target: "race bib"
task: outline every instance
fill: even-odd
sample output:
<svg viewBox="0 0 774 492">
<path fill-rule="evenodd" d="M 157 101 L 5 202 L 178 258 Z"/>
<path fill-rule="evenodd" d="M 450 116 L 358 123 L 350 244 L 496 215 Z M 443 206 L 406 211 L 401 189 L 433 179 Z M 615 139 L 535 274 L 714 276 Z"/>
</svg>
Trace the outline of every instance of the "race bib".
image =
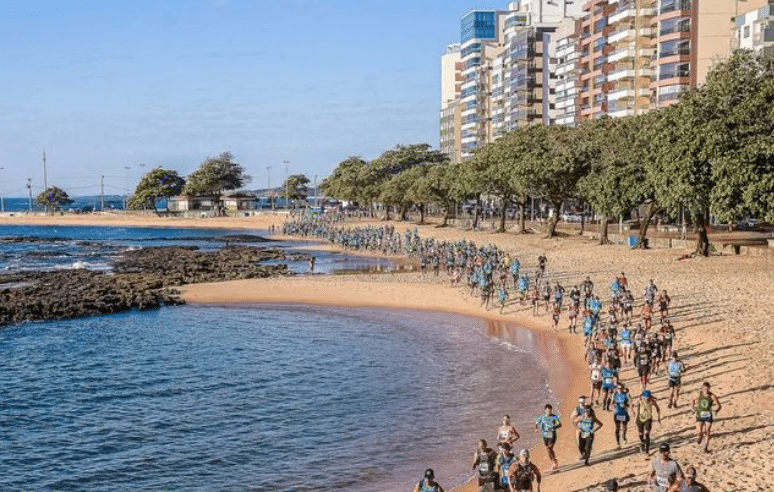
<svg viewBox="0 0 774 492">
<path fill-rule="evenodd" d="M 712 415 L 711 411 L 704 411 L 700 412 L 700 418 L 710 418 Z"/>
<path fill-rule="evenodd" d="M 587 438 L 592 434 L 589 432 L 581 432 L 581 434 L 580 434 L 582 438 Z"/>
<path fill-rule="evenodd" d="M 616 415 L 615 418 L 617 421 L 621 421 L 624 422 L 627 420 L 627 416 L 625 415 Z"/>
</svg>

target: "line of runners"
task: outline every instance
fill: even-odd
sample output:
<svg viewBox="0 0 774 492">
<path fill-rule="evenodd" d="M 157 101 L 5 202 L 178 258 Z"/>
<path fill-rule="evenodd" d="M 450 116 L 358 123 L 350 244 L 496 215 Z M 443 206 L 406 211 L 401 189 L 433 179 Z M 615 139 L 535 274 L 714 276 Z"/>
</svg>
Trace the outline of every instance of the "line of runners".
<svg viewBox="0 0 774 492">
<path fill-rule="evenodd" d="M 571 416 L 579 452 L 579 460 L 589 466 L 595 434 L 604 426 L 593 407 L 612 414 L 618 450 L 627 442 L 628 423 L 634 418 L 638 432 L 640 453 L 650 453 L 652 424 L 661 422 L 661 408 L 649 387 L 652 378 L 665 374 L 670 392 L 667 408 L 678 408 L 683 375 L 687 369 L 674 349 L 675 331 L 669 316 L 670 296 L 666 290 L 659 291 L 653 279 L 645 286 L 636 326 L 634 311 L 636 300 L 626 276 L 623 272 L 612 280 L 606 318 L 603 316 L 604 304 L 589 277 L 569 290 L 567 306 L 568 330 L 577 334 L 578 318 L 582 319 L 582 327 L 590 376 L 589 396 L 582 395 Z M 351 250 L 364 250 L 392 254 L 404 254 L 418 260 L 422 276 L 432 273 L 436 278 L 444 267 L 452 286 L 459 286 L 463 277 L 471 295 L 480 296 L 483 307 L 490 308 L 495 288 L 498 293 L 497 301 L 502 312 L 514 289 L 522 306 L 529 297 L 534 317 L 539 315 L 541 307 L 552 314 L 553 326 L 557 329 L 564 309 L 565 288 L 557 279 L 552 286 L 546 274 L 547 256 L 539 255 L 533 276 L 523 270 L 519 259 L 491 245 L 479 247 L 471 241 L 440 242 L 433 239 L 420 239 L 417 229 L 407 229 L 402 236 L 393 226 L 349 228 L 335 227 L 339 219 L 326 221 L 324 216 L 316 218 L 304 217 L 282 225 L 285 235 L 315 236 Z M 473 468 L 477 470 L 480 490 L 531 491 L 533 482 L 540 491 L 541 472 L 530 460 L 529 450 L 523 448 L 516 457 L 513 453 L 513 445 L 520 436 L 506 415 L 498 432 L 498 454 L 488 447 L 482 438 L 474 455 Z M 648 474 L 648 480 L 657 492 L 676 491 L 693 492 L 707 489 L 695 480 L 695 469 L 688 467 L 685 474 L 669 455 L 669 445 L 663 442 Z M 691 403 L 696 418 L 697 440 L 708 453 L 714 416 L 722 408 L 719 400 L 706 381 Z M 559 466 L 554 449 L 561 420 L 549 403 L 535 422 L 536 432 L 540 432 L 554 470 Z M 621 379 L 620 373 L 627 365 L 637 370 L 640 392 L 634 397 Z M 415 492 L 442 491 L 431 470 L 427 470 L 424 479 L 415 486 Z M 654 329 L 654 307 L 658 307 L 660 327 Z"/>
</svg>

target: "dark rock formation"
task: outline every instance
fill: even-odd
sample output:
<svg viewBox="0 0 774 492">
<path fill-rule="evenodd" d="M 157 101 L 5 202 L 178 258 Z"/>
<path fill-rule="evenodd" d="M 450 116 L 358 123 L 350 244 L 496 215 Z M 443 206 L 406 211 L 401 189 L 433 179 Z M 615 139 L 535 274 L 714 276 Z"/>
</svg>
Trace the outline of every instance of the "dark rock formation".
<svg viewBox="0 0 774 492">
<path fill-rule="evenodd" d="M 261 265 L 263 260 L 280 260 L 284 258 L 283 252 L 257 248 L 228 246 L 214 252 L 199 252 L 194 248 L 174 247 L 147 248 L 125 252 L 124 258 L 117 262 L 113 273 L 95 272 L 81 269 L 64 271 L 24 272 L 0 275 L 0 326 L 28 321 L 65 319 L 119 312 L 136 309 L 143 310 L 184 303 L 175 287 L 189 283 L 213 282 L 237 279 L 258 278 L 287 274 L 287 264 Z"/>
</svg>

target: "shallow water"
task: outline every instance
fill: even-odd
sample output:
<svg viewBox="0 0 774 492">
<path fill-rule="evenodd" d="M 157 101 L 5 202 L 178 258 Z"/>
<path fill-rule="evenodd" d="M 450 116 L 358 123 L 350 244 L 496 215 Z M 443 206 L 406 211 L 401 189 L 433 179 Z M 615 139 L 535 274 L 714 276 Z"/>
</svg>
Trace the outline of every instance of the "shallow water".
<svg viewBox="0 0 774 492">
<path fill-rule="evenodd" d="M 503 413 L 509 413 L 526 440 L 532 439 L 531 424 L 546 401 L 555 401 L 547 382 L 546 363 L 534 355 L 542 342 L 531 332 L 475 318 L 429 312 L 293 306 L 230 307 L 183 306 L 150 312 L 137 312 L 62 322 L 29 324 L 0 330 L 0 436 L 0 489 L 58 491 L 174 490 L 179 491 L 402 491 L 409 490 L 429 466 L 447 489 L 469 477 L 469 463 L 477 438 L 492 438 Z"/>
</svg>

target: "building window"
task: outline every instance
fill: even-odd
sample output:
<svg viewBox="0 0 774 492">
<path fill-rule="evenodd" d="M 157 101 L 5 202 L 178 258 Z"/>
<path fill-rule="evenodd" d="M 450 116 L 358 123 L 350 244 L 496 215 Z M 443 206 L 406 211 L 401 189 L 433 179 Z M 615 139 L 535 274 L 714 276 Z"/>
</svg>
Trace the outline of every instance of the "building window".
<svg viewBox="0 0 774 492">
<path fill-rule="evenodd" d="M 749 38 L 750 36 L 750 26 L 748 25 L 749 26 L 744 26 L 744 38 Z"/>
</svg>

